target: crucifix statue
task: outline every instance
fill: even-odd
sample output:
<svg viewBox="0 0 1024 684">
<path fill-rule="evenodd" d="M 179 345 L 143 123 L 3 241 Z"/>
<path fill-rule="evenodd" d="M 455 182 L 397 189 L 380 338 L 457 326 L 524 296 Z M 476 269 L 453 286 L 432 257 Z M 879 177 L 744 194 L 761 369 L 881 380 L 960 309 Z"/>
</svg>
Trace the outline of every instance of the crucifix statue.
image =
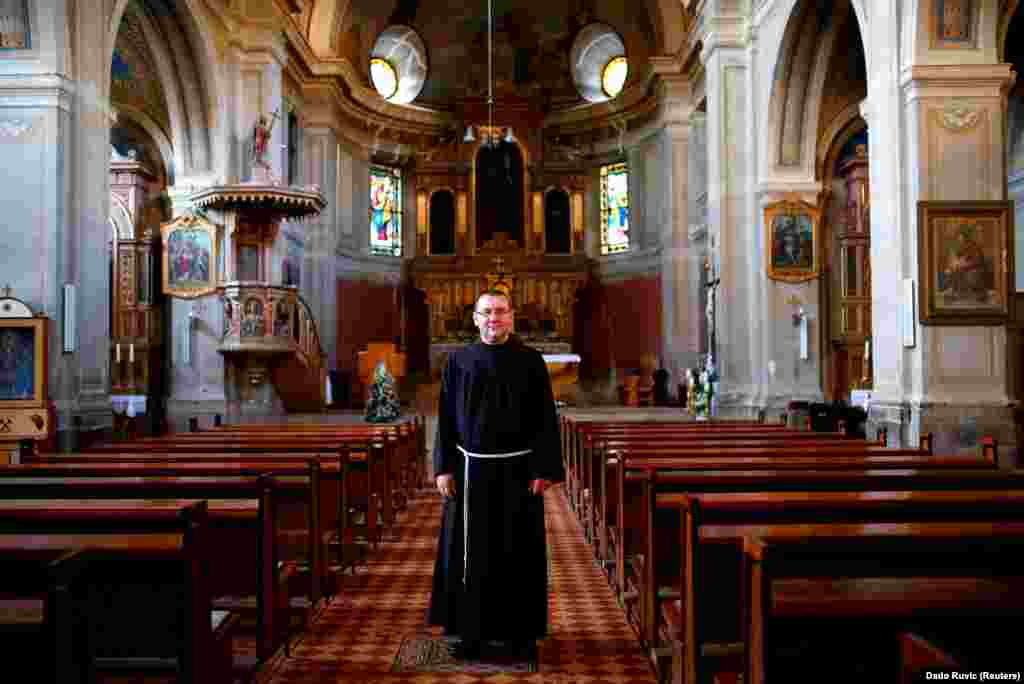
<svg viewBox="0 0 1024 684">
<path fill-rule="evenodd" d="M 705 314 L 707 321 L 707 352 L 709 364 L 713 358 L 715 347 L 715 341 L 716 292 L 720 284 L 720 277 L 713 273 L 712 265 L 709 257 L 705 258 L 705 282 L 704 287 L 707 289 Z"/>
</svg>

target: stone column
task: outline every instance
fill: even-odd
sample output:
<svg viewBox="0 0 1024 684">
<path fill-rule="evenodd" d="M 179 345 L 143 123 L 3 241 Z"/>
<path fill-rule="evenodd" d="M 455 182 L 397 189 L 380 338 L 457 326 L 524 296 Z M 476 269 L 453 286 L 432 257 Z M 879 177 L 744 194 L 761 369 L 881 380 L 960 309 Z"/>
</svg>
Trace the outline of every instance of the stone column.
<svg viewBox="0 0 1024 684">
<path fill-rule="evenodd" d="M 755 412 L 756 388 L 754 364 L 761 312 L 757 311 L 758 278 L 762 277 L 756 258 L 759 239 L 753 207 L 754 150 L 749 43 L 749 18 L 744 3 L 721 0 L 709 0 L 705 7 L 706 25 L 702 56 L 706 74 L 708 157 L 708 205 L 709 237 L 716 246 L 721 282 L 717 297 L 716 324 L 720 379 L 719 412 L 723 415 L 750 416 Z"/>
<path fill-rule="evenodd" d="M 327 355 L 327 365 L 330 370 L 337 368 L 337 272 L 335 255 L 337 246 L 337 218 L 340 200 L 348 202 L 348 198 L 338 198 L 338 140 L 334 131 L 327 127 L 311 127 L 304 130 L 304 160 L 303 183 L 319 185 L 327 201 L 327 206 L 319 216 L 301 224 L 305 230 L 305 249 L 300 291 L 314 313 L 323 350 Z"/>
<path fill-rule="evenodd" d="M 691 209 L 691 145 L 695 144 L 692 121 L 689 115 L 691 106 L 687 84 L 683 77 L 665 77 L 666 107 L 665 125 L 662 137 L 667 174 L 665 190 L 668 219 L 662 229 L 661 243 L 663 247 L 661 262 L 662 328 L 665 332 L 660 352 L 661 364 L 670 374 L 670 388 L 675 388 L 681 369 L 695 365 L 701 349 L 700 338 L 700 324 L 699 259 L 694 258 L 694 246 L 690 241 Z M 693 274 L 694 266 L 698 266 L 697 279 Z"/>
<path fill-rule="evenodd" d="M 87 39 L 102 42 L 107 38 L 100 17 L 84 18 L 69 25 L 66 1 L 56 0 L 51 3 L 31 3 L 28 26 L 23 22 L 7 23 L 7 40 L 26 47 L 0 51 L 0 164 L 6 170 L 0 188 L 0 244 L 5 245 L 0 256 L 0 288 L 11 285 L 11 295 L 26 302 L 33 311 L 49 316 L 48 379 L 49 400 L 55 405 L 58 446 L 75 447 L 74 416 L 81 416 L 86 427 L 107 428 L 111 425 L 108 367 L 109 280 L 106 253 L 112 234 L 101 198 L 107 197 L 109 146 L 101 156 L 99 146 L 109 144 L 109 123 L 102 103 L 85 98 L 94 85 L 78 88 L 66 71 L 70 49 L 67 31 L 88 33 Z M 66 282 L 77 286 L 77 333 L 72 341 L 74 352 L 64 353 L 63 286 Z M 96 55 L 87 51 L 79 67 L 87 74 L 95 74 L 100 65 Z M 87 161 L 77 155 L 82 151 L 97 155 Z M 91 170 L 84 178 L 79 170 L 86 166 Z M 87 129 L 79 124 L 87 121 L 96 128 Z M 71 198 L 81 197 L 83 206 Z M 88 258 L 99 259 L 91 266 Z"/>
</svg>

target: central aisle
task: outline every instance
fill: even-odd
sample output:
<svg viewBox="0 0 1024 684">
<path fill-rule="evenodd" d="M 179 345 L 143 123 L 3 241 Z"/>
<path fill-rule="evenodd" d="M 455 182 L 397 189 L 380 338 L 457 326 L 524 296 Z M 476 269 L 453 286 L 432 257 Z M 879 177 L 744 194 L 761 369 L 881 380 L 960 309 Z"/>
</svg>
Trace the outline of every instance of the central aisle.
<svg viewBox="0 0 1024 684">
<path fill-rule="evenodd" d="M 368 570 L 360 569 L 357 577 L 345 576 L 345 587 L 288 656 L 281 652 L 269 661 L 256 679 L 260 684 L 371 683 L 384 682 L 514 684 L 524 683 L 567 684 L 654 684 L 655 678 L 604 577 L 594 565 L 579 528 L 564 499 L 562 486 L 549 490 L 546 496 L 547 526 L 552 565 L 550 609 L 552 634 L 539 645 L 539 672 L 527 674 L 391 673 L 390 668 L 404 639 L 425 634 L 439 635 L 439 629 L 425 625 L 440 517 L 440 498 L 431 492 L 421 492 L 399 517 L 399 528 L 387 538 L 381 548 L 371 554 Z"/>
</svg>

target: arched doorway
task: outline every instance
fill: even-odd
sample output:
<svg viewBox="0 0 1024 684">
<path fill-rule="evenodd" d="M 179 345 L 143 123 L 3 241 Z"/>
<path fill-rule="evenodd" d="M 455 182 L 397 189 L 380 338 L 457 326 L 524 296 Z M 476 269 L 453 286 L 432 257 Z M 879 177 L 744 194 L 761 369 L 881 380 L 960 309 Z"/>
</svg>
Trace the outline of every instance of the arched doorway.
<svg viewBox="0 0 1024 684">
<path fill-rule="evenodd" d="M 864 121 L 857 115 L 848 122 L 834 139 L 825 160 L 822 179 L 826 198 L 823 214 L 823 223 L 825 276 L 821 288 L 822 305 L 820 310 L 829 313 L 823 319 L 822 334 L 827 357 L 823 366 L 825 400 L 847 400 L 852 389 L 867 389 L 872 385 L 870 358 L 871 322 L 871 284 L 868 161 L 868 132 Z"/>
</svg>

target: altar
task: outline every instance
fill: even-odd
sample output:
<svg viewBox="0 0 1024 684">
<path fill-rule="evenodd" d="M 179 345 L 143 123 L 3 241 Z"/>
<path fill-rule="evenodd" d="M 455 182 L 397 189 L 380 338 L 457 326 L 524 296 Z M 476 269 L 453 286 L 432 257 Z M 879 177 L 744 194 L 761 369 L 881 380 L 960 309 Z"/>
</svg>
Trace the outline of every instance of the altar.
<svg viewBox="0 0 1024 684">
<path fill-rule="evenodd" d="M 552 384 L 555 400 L 571 404 L 577 401 L 578 369 L 581 359 L 580 355 L 571 352 L 571 345 L 567 342 L 550 342 L 526 340 L 524 344 L 541 352 L 546 363 Z M 440 343 L 430 345 L 431 377 L 439 378 L 449 354 L 470 344 L 466 343 Z"/>
</svg>

